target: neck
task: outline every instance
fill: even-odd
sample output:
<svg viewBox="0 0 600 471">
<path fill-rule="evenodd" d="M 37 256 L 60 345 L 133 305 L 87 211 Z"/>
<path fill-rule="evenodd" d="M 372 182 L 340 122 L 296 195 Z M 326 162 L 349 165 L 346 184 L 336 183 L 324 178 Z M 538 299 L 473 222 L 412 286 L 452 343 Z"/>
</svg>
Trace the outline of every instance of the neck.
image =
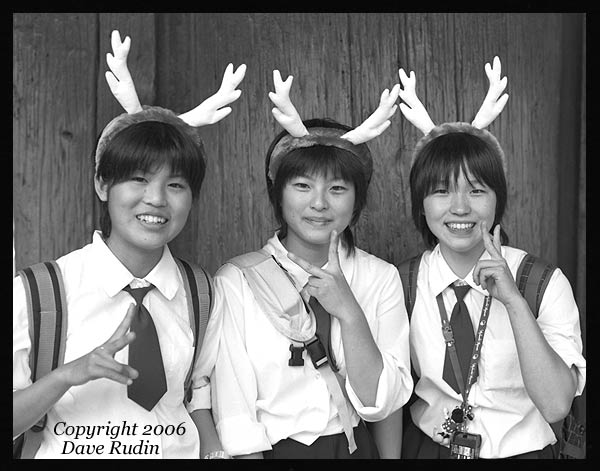
<svg viewBox="0 0 600 471">
<path fill-rule="evenodd" d="M 161 259 L 163 253 L 164 247 L 154 251 L 141 253 L 137 250 L 129 248 L 126 250 L 114 243 L 112 243 L 110 238 L 105 241 L 110 250 L 115 256 L 130 272 L 133 276 L 140 279 L 145 278 Z"/>
<path fill-rule="evenodd" d="M 464 279 L 473 268 L 483 253 L 484 249 L 483 246 L 479 247 L 468 252 L 458 252 L 448 249 L 444 246 L 441 245 L 440 248 L 442 255 L 448 265 L 457 277 Z"/>
<path fill-rule="evenodd" d="M 328 256 L 329 248 L 327 244 L 323 245 L 308 244 L 303 241 L 297 239 L 293 239 L 287 237 L 281 241 L 283 246 L 289 251 L 315 266 L 319 267 L 319 268 L 326 264 L 328 260 Z"/>
</svg>

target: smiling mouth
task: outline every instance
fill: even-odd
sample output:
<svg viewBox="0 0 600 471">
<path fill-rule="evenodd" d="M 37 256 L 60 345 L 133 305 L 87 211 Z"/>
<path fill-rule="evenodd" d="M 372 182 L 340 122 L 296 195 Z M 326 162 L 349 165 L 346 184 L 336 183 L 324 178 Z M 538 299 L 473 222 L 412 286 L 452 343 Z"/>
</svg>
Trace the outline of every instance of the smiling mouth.
<svg viewBox="0 0 600 471">
<path fill-rule="evenodd" d="M 445 223 L 445 226 L 449 228 L 452 232 L 467 232 L 471 230 L 475 227 L 476 223 Z"/>
<path fill-rule="evenodd" d="M 303 219 L 310 224 L 319 226 L 326 225 L 332 222 L 332 220 L 331 219 L 323 218 L 311 218 L 308 217 Z"/>
<path fill-rule="evenodd" d="M 168 219 L 167 219 L 163 217 L 144 214 L 143 214 L 135 216 L 137 219 L 147 224 L 162 225 L 167 223 Z"/>
</svg>

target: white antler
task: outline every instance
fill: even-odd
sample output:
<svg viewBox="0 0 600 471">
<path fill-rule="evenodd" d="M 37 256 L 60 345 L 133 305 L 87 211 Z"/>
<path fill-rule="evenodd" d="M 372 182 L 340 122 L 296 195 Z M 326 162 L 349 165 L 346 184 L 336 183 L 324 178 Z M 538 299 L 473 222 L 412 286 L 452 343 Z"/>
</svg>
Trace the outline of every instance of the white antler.
<svg viewBox="0 0 600 471">
<path fill-rule="evenodd" d="M 482 105 L 474 119 L 471 125 L 477 128 L 482 129 L 486 128 L 501 112 L 506 104 L 509 96 L 506 94 L 500 96 L 507 86 L 507 77 L 500 79 L 501 73 L 501 66 L 499 57 L 494 56 L 492 68 L 489 63 L 485 63 L 485 68 L 486 74 L 489 80 L 489 89 Z"/>
<path fill-rule="evenodd" d="M 226 68 L 219 90 L 213 95 L 205 100 L 199 105 L 193 109 L 178 116 L 190 126 L 196 127 L 213 124 L 223 119 L 232 111 L 231 107 L 225 106 L 238 99 L 241 94 L 241 90 L 235 90 L 244 77 L 246 70 L 246 64 L 240 65 L 234 73 L 233 68 L 233 64 L 230 63 Z"/>
<path fill-rule="evenodd" d="M 429 133 L 435 126 L 428 113 L 416 94 L 416 79 L 414 71 L 410 71 L 410 77 L 406 75 L 402 67 L 399 71 L 399 77 L 405 89 L 400 91 L 399 96 L 405 103 L 400 103 L 400 109 L 404 116 L 425 135 Z"/>
<path fill-rule="evenodd" d="M 380 135 L 384 130 L 388 128 L 391 123 L 390 119 L 398 107 L 395 103 L 398 98 L 401 85 L 397 84 L 392 88 L 391 93 L 387 88 L 382 92 L 378 107 L 361 125 L 341 136 L 341 138 L 345 139 L 356 145 L 366 142 Z"/>
<path fill-rule="evenodd" d="M 122 43 L 118 30 L 113 30 L 111 36 L 111 43 L 113 54 L 107 53 L 105 58 L 111 71 L 106 71 L 105 76 L 109 86 L 113 94 L 125 110 L 129 114 L 141 111 L 142 107 L 138 98 L 133 81 L 127 66 L 127 57 L 130 49 L 131 39 L 127 35 Z"/>
<path fill-rule="evenodd" d="M 289 98 L 289 94 L 293 79 L 291 75 L 283 82 L 279 70 L 273 70 L 273 79 L 275 92 L 269 92 L 268 96 L 275 106 L 272 110 L 272 113 L 277 122 L 293 137 L 301 137 L 309 134 L 297 111 Z"/>
</svg>

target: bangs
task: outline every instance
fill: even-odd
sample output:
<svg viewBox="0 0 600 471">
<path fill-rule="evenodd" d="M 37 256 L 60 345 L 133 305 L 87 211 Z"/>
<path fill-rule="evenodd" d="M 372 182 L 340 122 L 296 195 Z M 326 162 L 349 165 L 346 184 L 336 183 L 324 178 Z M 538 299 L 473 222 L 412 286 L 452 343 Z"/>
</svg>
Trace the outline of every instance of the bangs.
<svg viewBox="0 0 600 471">
<path fill-rule="evenodd" d="M 350 152 L 345 150 L 330 146 L 317 145 L 305 148 L 299 148 L 292 151 L 283 158 L 278 172 L 277 179 L 283 181 L 287 181 L 294 177 L 305 176 L 321 176 L 327 178 L 341 179 L 349 182 L 353 182 L 356 187 L 363 174 L 363 170 L 361 165 L 356 156 Z"/>
<path fill-rule="evenodd" d="M 474 136 L 456 133 L 443 136 L 436 139 L 423 149 L 422 162 L 419 174 L 421 181 L 420 187 L 425 189 L 428 194 L 440 183 L 447 187 L 456 185 L 461 172 L 471 180 L 494 189 L 497 185 L 497 175 L 503 175 L 501 163 L 482 140 Z"/>
<path fill-rule="evenodd" d="M 170 169 L 171 173 L 183 177 L 190 185 L 193 195 L 198 195 L 205 171 L 203 149 L 172 126 L 163 122 L 149 121 L 132 125 L 117 134 L 111 141 L 101 157 L 98 167 L 98 175 L 106 181 L 116 183 L 126 180 L 136 172 L 153 172 L 165 166 Z"/>
</svg>

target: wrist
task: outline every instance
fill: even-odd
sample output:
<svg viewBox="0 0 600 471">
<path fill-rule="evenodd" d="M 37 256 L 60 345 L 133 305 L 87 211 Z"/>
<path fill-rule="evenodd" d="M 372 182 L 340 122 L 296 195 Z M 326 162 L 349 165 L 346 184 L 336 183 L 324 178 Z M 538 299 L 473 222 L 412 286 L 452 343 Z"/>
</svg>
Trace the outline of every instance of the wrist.
<svg viewBox="0 0 600 471">
<path fill-rule="evenodd" d="M 203 459 L 230 459 L 231 457 L 223 450 L 216 450 L 208 453 L 204 455 Z"/>
</svg>

